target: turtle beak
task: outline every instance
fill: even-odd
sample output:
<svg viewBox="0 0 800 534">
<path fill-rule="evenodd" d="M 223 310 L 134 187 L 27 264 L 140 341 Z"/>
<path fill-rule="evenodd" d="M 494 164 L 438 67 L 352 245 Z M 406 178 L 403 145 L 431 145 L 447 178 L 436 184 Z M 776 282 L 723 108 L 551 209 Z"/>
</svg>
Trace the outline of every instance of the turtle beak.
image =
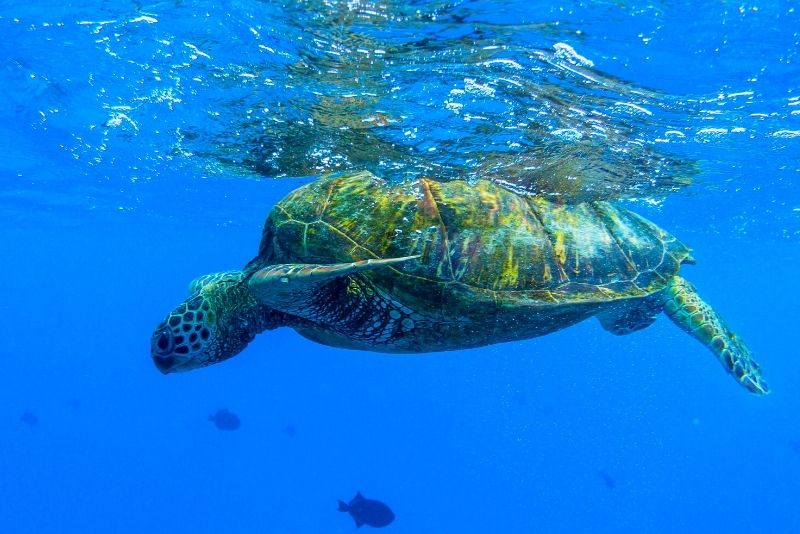
<svg viewBox="0 0 800 534">
<path fill-rule="evenodd" d="M 196 365 L 192 365 L 192 361 L 184 357 L 173 355 L 163 356 L 153 355 L 153 362 L 160 372 L 165 375 L 175 373 L 188 371 L 196 368 Z"/>
<path fill-rule="evenodd" d="M 171 356 L 162 356 L 154 355 L 153 360 L 155 365 L 162 374 L 169 374 L 174 367 L 175 363 L 175 358 Z"/>
</svg>

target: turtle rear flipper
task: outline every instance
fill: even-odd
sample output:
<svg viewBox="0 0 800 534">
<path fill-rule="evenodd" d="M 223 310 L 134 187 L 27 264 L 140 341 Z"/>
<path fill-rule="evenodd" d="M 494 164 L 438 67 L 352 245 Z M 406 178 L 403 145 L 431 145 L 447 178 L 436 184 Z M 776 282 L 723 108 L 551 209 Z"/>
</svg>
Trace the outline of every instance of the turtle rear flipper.
<svg viewBox="0 0 800 534">
<path fill-rule="evenodd" d="M 625 335 L 650 326 L 663 309 L 663 298 L 659 295 L 652 295 L 642 299 L 631 300 L 597 315 L 598 319 L 605 330 L 616 335 Z"/>
<path fill-rule="evenodd" d="M 740 384 L 750 391 L 757 394 L 769 394 L 769 387 L 762 377 L 759 364 L 752 358 L 751 352 L 742 339 L 732 332 L 720 316 L 705 302 L 701 298 L 691 284 L 677 275 L 665 289 L 664 311 L 673 322 L 706 346 L 714 353 L 728 372 L 733 375 Z"/>
<path fill-rule="evenodd" d="M 414 259 L 420 256 L 408 256 L 395 258 L 362 260 L 348 263 L 328 264 L 277 264 L 266 267 L 254 273 L 248 282 L 251 293 L 262 303 L 274 309 L 291 313 L 297 308 L 303 306 L 305 301 L 319 291 L 322 285 L 333 280 L 354 273 L 384 267 Z"/>
</svg>

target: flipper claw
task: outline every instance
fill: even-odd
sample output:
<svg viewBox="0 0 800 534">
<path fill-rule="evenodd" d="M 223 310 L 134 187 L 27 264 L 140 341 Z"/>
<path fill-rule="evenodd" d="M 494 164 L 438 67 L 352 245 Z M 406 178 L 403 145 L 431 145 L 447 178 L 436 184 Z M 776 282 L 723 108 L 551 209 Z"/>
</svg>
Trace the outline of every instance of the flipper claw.
<svg viewBox="0 0 800 534">
<path fill-rule="evenodd" d="M 769 393 L 770 389 L 761 374 L 760 366 L 753 358 L 750 350 L 741 338 L 731 331 L 724 321 L 698 294 L 692 285 L 677 275 L 666 289 L 665 311 L 673 322 L 706 346 L 714 353 L 727 371 L 744 387 L 751 392 L 760 395 Z"/>
</svg>

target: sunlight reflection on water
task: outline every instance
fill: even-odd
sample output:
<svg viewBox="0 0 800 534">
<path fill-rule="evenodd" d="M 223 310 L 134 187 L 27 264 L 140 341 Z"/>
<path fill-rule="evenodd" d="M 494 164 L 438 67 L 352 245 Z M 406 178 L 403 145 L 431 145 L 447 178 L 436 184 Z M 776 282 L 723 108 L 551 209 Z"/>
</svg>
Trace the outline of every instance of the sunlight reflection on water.
<svg viewBox="0 0 800 534">
<path fill-rule="evenodd" d="M 223 6 L 158 2 L 134 8 L 110 4 L 99 10 L 81 5 L 52 10 L 47 21 L 22 9 L 0 19 L 14 45 L 2 76 L 12 82 L 0 88 L 12 115 L 38 134 L 63 136 L 54 149 L 69 151 L 80 173 L 94 167 L 93 187 L 123 182 L 143 189 L 171 174 L 249 178 L 307 176 L 333 170 L 367 169 L 393 180 L 426 175 L 440 180 L 490 178 L 516 190 L 571 201 L 601 198 L 624 198 L 658 203 L 675 191 L 750 191 L 757 176 L 775 201 L 782 200 L 788 187 L 786 175 L 773 168 L 785 153 L 796 151 L 800 120 L 787 66 L 797 57 L 796 46 L 785 51 L 765 74 L 763 65 L 729 67 L 734 76 L 715 78 L 714 70 L 729 66 L 722 55 L 706 75 L 669 64 L 677 52 L 695 50 L 680 57 L 690 66 L 707 42 L 725 38 L 719 49 L 739 56 L 750 51 L 739 33 L 720 35 L 719 21 L 744 27 L 756 17 L 793 14 L 740 11 L 726 5 L 686 23 L 695 40 L 666 39 L 684 16 L 672 5 L 624 6 L 617 3 L 581 3 L 535 11 L 519 2 L 438 2 L 336 2 L 309 0 L 280 5 L 268 2 L 246 2 Z M 654 70 L 669 88 L 685 77 L 685 91 L 666 91 L 651 87 Z M 800 163 L 788 156 L 777 169 L 798 172 Z M 746 160 L 745 154 L 772 152 L 779 158 Z M 108 204 L 135 206 L 138 195 Z M 694 92 L 694 87 L 711 87 L 716 91 Z M 86 70 L 75 70 L 77 63 L 91 66 Z M 623 79 L 623 72 L 644 83 Z M 765 187 L 763 176 L 776 177 Z"/>
</svg>

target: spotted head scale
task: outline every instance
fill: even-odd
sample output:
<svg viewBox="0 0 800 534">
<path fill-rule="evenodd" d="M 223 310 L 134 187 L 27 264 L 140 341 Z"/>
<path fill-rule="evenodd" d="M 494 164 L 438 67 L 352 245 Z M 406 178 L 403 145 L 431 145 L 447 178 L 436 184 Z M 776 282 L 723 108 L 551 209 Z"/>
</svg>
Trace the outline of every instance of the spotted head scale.
<svg viewBox="0 0 800 534">
<path fill-rule="evenodd" d="M 241 352 L 259 332 L 263 331 L 267 324 L 270 313 L 250 296 L 241 271 L 229 271 L 201 276 L 190 284 L 190 297 L 175 308 L 168 315 L 156 328 L 151 339 L 151 356 L 157 368 L 164 374 L 190 370 L 210 365 L 227 359 Z"/>
</svg>

